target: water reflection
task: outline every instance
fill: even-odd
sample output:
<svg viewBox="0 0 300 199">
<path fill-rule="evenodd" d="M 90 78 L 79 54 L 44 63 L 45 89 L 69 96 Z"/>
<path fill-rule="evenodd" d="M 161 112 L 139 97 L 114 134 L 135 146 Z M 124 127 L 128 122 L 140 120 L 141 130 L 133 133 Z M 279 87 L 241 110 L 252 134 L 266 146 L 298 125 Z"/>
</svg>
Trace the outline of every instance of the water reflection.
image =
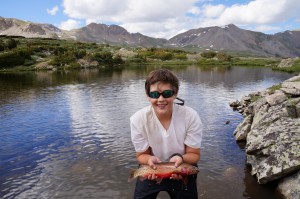
<svg viewBox="0 0 300 199">
<path fill-rule="evenodd" d="M 149 71 L 156 67 L 144 68 L 137 69 L 125 69 L 114 71 L 89 70 L 62 72 L 31 72 L 11 74 L 0 74 L 0 120 L 1 124 L 0 135 L 0 198 L 131 198 L 135 183 L 127 183 L 130 168 L 136 167 L 134 152 L 130 139 L 129 116 L 148 104 L 144 91 L 144 80 Z M 198 178 L 199 194 L 203 198 L 256 198 L 253 192 L 258 190 L 259 194 L 272 197 L 274 191 L 268 187 L 263 187 L 256 184 L 252 177 L 245 172 L 245 157 L 243 147 L 239 147 L 231 134 L 241 120 L 241 116 L 230 109 L 228 103 L 252 91 L 261 90 L 288 78 L 289 74 L 274 72 L 269 69 L 236 67 L 204 69 L 192 66 L 174 69 L 181 81 L 179 96 L 184 99 L 187 105 L 196 109 L 201 117 L 205 127 L 201 161 L 199 165 L 201 171 Z"/>
</svg>

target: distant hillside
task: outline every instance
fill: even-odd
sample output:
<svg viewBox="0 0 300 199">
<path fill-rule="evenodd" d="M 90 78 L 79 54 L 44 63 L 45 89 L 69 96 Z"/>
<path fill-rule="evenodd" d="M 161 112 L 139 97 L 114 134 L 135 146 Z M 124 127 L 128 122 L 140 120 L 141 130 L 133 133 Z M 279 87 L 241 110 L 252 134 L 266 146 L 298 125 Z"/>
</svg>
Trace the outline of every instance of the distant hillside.
<svg viewBox="0 0 300 199">
<path fill-rule="evenodd" d="M 164 39 L 154 38 L 143 35 L 139 33 L 130 33 L 125 29 L 116 25 L 109 25 L 92 23 L 82 28 L 69 31 L 62 30 L 50 24 L 43 24 L 23 21 L 18 19 L 4 18 L 0 18 L 0 35 L 11 35 L 29 37 L 37 37 L 63 39 L 71 39 L 84 42 L 92 42 L 105 44 L 123 45 L 141 47 L 168 47 L 185 48 L 192 47 L 193 49 L 204 50 L 226 51 L 230 52 L 247 53 L 262 56 L 295 57 L 300 55 L 300 31 L 287 31 L 273 35 L 241 29 L 232 24 L 222 27 L 209 27 L 189 30 L 183 33 L 177 35 L 168 40 Z"/>
<path fill-rule="evenodd" d="M 28 38 L 39 37 L 45 38 L 66 39 L 73 39 L 78 41 L 87 42 L 91 42 L 121 45 L 137 46 L 146 47 L 159 47 L 164 45 L 168 41 L 165 39 L 158 39 L 146 36 L 139 33 L 130 33 L 122 27 L 115 25 L 109 25 L 92 23 L 82 28 L 69 31 L 62 30 L 50 24 L 44 24 L 29 22 L 11 18 L 0 18 L 0 35 L 6 35 L 23 36 Z"/>
<path fill-rule="evenodd" d="M 44 24 L 28 22 L 16 19 L 10 18 L 4 18 L 0 17 L 0 35 L 9 35 L 22 36 L 30 38 L 32 37 L 53 38 L 60 38 L 64 37 L 64 31 L 63 31 L 56 27 L 50 24 Z"/>
<path fill-rule="evenodd" d="M 275 35 L 268 35 L 263 33 L 240 29 L 236 25 L 231 24 L 223 27 L 209 27 L 205 28 L 193 29 L 175 36 L 169 40 L 167 44 L 173 46 L 181 47 L 188 46 L 196 46 L 200 48 L 206 49 L 217 50 L 227 50 L 239 52 L 247 52 L 259 55 L 270 56 L 275 56 L 292 57 L 300 55 L 299 47 L 300 43 L 300 32 L 294 31 L 287 31 L 284 33 L 278 33 Z"/>
<path fill-rule="evenodd" d="M 69 34 L 74 38 L 76 38 L 76 40 L 88 42 L 107 43 L 135 46 L 151 47 L 154 46 L 162 46 L 168 41 L 165 39 L 158 39 L 146 36 L 139 33 L 130 33 L 125 29 L 119 26 L 115 25 L 109 25 L 92 23 L 80 29 L 70 31 Z"/>
</svg>

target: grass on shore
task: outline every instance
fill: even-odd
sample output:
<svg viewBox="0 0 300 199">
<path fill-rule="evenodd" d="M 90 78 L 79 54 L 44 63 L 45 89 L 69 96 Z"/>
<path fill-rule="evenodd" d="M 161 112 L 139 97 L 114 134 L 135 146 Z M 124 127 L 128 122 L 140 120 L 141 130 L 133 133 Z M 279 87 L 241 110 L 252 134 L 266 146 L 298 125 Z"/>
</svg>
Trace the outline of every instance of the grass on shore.
<svg viewBox="0 0 300 199">
<path fill-rule="evenodd" d="M 296 72 L 300 72 L 300 59 L 295 60 L 294 66 L 282 68 L 277 67 L 281 60 L 280 58 L 255 57 L 251 56 L 234 54 L 227 52 L 207 51 L 203 50 L 200 52 L 195 51 L 191 52 L 186 49 L 154 48 L 127 48 L 120 54 L 121 47 L 94 43 L 84 43 L 73 41 L 51 39 L 33 38 L 25 38 L 19 37 L 15 38 L 5 37 L 0 37 L 3 49 L 0 52 L 0 72 L 17 71 L 55 70 L 90 69 L 88 68 L 113 69 L 116 67 L 132 65 L 141 66 L 160 66 L 167 67 L 171 66 L 178 67 L 190 65 L 196 65 L 200 67 L 210 68 L 215 67 L 243 66 L 248 67 L 269 67 L 273 69 L 291 73 Z M 94 61 L 98 61 L 98 66 L 85 66 Z"/>
</svg>

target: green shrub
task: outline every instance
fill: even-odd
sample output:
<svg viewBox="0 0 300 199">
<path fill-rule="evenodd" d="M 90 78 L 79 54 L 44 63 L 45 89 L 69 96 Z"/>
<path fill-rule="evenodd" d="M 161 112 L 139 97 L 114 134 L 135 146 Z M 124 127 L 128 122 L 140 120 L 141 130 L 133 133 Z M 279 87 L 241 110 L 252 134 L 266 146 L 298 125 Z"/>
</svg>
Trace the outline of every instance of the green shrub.
<svg viewBox="0 0 300 199">
<path fill-rule="evenodd" d="M 268 88 L 269 94 L 271 94 L 275 92 L 277 90 L 281 89 L 282 87 L 282 85 L 280 84 L 276 84 L 278 85 L 274 85 Z"/>
<path fill-rule="evenodd" d="M 5 45 L 8 49 L 12 49 L 17 47 L 17 43 L 15 39 L 10 38 L 5 41 Z"/>
<path fill-rule="evenodd" d="M 165 50 L 157 50 L 151 58 L 159 59 L 164 60 L 171 60 L 173 57 L 173 53 L 164 51 Z"/>
<path fill-rule="evenodd" d="M 143 58 L 137 57 L 133 57 L 131 58 L 130 58 L 126 61 L 133 63 L 142 63 L 147 61 Z"/>
<path fill-rule="evenodd" d="M 175 54 L 174 57 L 175 59 L 186 60 L 187 58 L 186 53 L 178 53 L 180 54 Z"/>
<path fill-rule="evenodd" d="M 121 59 L 123 58 L 119 55 L 115 56 L 113 59 L 113 63 L 116 64 L 122 64 L 125 62 Z"/>
<path fill-rule="evenodd" d="M 221 52 L 219 54 L 218 52 L 216 56 L 218 60 L 223 61 L 231 61 L 231 58 L 233 58 L 229 55 L 225 53 Z"/>
<path fill-rule="evenodd" d="M 91 57 L 92 61 L 96 61 L 100 64 L 112 64 L 113 62 L 113 57 L 111 52 L 100 52 L 96 53 Z"/>
<path fill-rule="evenodd" d="M 161 60 L 169 60 L 173 59 L 173 53 L 167 52 L 165 52 L 161 54 L 160 57 Z"/>
<path fill-rule="evenodd" d="M 67 49 L 62 47 L 58 47 L 54 48 L 54 52 L 53 50 L 54 55 L 58 56 L 59 55 L 63 54 L 63 53 L 67 52 Z"/>
<path fill-rule="evenodd" d="M 24 63 L 22 64 L 25 66 L 31 66 L 36 63 L 34 60 L 30 59 L 25 59 Z"/>
<path fill-rule="evenodd" d="M 80 50 L 73 52 L 75 53 L 75 57 L 78 59 L 80 59 L 86 56 L 87 52 L 86 54 L 86 50 Z"/>
<path fill-rule="evenodd" d="M 74 54 L 69 52 L 70 53 L 62 54 L 55 56 L 54 57 L 50 62 L 49 64 L 52 65 L 56 66 L 60 66 L 69 65 L 71 63 L 76 61 L 76 58 Z"/>
<path fill-rule="evenodd" d="M 0 52 L 5 50 L 5 46 L 2 40 L 0 40 Z"/>
<path fill-rule="evenodd" d="M 203 52 L 202 51 L 201 56 L 208 59 L 213 58 L 217 55 L 217 53 L 213 51 L 209 51 L 207 52 Z"/>
<path fill-rule="evenodd" d="M 81 66 L 79 63 L 75 62 L 71 62 L 69 65 L 69 67 L 76 69 L 76 68 L 80 68 Z"/>
<path fill-rule="evenodd" d="M 8 67 L 12 67 L 20 65 L 23 65 L 25 62 L 25 60 L 32 60 L 31 57 L 31 51 L 30 49 L 25 47 L 25 48 L 16 49 L 12 51 L 8 52 L 3 52 L 5 53 L 0 54 L 0 68 Z"/>
<path fill-rule="evenodd" d="M 11 67 L 19 65 L 23 65 L 25 61 L 25 57 L 23 57 L 19 54 L 16 52 L 11 52 L 7 53 L 4 53 L 0 54 L 0 68 Z"/>
</svg>

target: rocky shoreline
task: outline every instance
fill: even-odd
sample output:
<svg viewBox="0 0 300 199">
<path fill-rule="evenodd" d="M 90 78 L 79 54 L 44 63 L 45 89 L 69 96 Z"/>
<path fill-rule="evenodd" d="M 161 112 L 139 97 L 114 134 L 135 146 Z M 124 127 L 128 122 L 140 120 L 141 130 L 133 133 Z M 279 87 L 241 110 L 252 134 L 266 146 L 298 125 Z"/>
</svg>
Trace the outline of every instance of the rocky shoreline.
<svg viewBox="0 0 300 199">
<path fill-rule="evenodd" d="M 247 164 L 251 165 L 251 174 L 256 176 L 259 184 L 264 184 L 274 180 L 278 180 L 278 184 L 277 191 L 281 194 L 283 198 L 296 199 L 300 199 L 300 73 L 299 75 L 289 79 L 280 84 L 263 91 L 252 93 L 238 101 L 233 102 L 229 104 L 233 109 L 238 111 L 244 116 L 244 120 L 238 125 L 234 132 L 234 135 L 237 141 L 246 141 L 246 148 Z"/>
</svg>

